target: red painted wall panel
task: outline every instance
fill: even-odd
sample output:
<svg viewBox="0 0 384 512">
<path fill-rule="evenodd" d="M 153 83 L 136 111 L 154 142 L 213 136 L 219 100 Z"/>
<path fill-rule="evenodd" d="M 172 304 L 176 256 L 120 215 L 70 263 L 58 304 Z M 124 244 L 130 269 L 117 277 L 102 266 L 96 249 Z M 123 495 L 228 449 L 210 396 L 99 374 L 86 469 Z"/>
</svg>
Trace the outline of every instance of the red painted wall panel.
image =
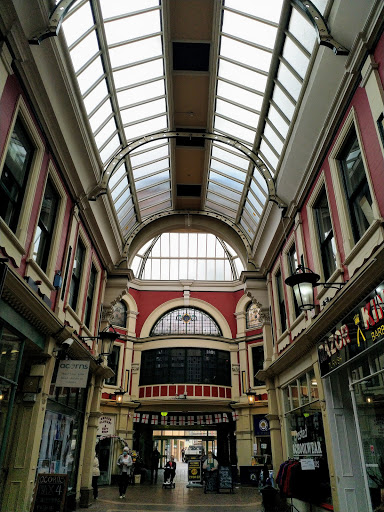
<svg viewBox="0 0 384 512">
<path fill-rule="evenodd" d="M 139 313 L 136 324 L 136 334 L 139 338 L 143 325 L 152 311 L 161 305 L 170 300 L 183 297 L 183 292 L 164 291 L 160 292 L 154 291 L 140 291 L 131 288 L 129 292 L 137 303 Z M 243 289 L 236 292 L 195 292 L 191 293 L 191 297 L 203 300 L 215 307 L 221 312 L 229 324 L 233 338 L 236 337 L 237 328 L 236 319 L 234 315 L 238 301 L 244 294 Z"/>
<path fill-rule="evenodd" d="M 237 303 L 244 294 L 244 290 L 240 290 L 236 292 L 191 292 L 191 297 L 203 300 L 209 303 L 220 311 L 226 319 L 228 323 L 232 333 L 232 337 L 235 338 L 237 330 L 236 319 L 234 315 L 236 308 Z"/>
<path fill-rule="evenodd" d="M 375 61 L 378 65 L 378 71 L 383 85 L 384 87 L 384 33 L 383 33 L 380 39 L 374 52 L 374 59 Z"/>
</svg>

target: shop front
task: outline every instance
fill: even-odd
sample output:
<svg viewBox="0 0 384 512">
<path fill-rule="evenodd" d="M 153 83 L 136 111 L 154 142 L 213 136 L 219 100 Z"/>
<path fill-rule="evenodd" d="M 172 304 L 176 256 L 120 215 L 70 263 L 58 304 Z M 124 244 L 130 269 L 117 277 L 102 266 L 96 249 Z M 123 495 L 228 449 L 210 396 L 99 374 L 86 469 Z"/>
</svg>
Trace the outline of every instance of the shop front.
<svg viewBox="0 0 384 512">
<path fill-rule="evenodd" d="M 360 512 L 381 510 L 384 505 L 384 282 L 382 282 L 323 338 L 318 346 L 318 353 L 321 376 L 324 382 L 325 395 L 329 417 L 336 471 L 338 475 L 340 510 L 355 510 Z"/>
</svg>

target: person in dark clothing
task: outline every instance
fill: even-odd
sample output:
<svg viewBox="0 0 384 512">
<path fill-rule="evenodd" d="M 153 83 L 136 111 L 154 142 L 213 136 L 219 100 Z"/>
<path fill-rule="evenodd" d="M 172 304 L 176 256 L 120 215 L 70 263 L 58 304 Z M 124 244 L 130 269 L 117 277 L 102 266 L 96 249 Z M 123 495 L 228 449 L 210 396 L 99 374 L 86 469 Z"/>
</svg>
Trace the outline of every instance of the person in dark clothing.
<svg viewBox="0 0 384 512">
<path fill-rule="evenodd" d="M 172 483 L 175 476 L 176 468 L 176 463 L 173 456 L 171 456 L 171 458 L 166 464 L 164 472 L 164 482 L 170 482 Z"/>
<path fill-rule="evenodd" d="M 158 472 L 158 467 L 160 458 L 160 454 L 156 446 L 152 453 L 151 460 L 151 485 L 154 481 L 155 484 L 157 482 Z"/>
</svg>

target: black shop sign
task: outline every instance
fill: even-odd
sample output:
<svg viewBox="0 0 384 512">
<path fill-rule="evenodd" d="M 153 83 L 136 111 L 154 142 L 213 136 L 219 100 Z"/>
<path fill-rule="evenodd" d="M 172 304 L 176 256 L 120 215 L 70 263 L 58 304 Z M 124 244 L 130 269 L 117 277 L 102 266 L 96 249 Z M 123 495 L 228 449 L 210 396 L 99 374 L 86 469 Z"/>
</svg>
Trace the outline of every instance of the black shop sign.
<svg viewBox="0 0 384 512">
<path fill-rule="evenodd" d="M 335 369 L 339 367 L 374 344 L 384 339 L 384 282 L 383 282 L 326 335 L 318 345 L 318 353 L 321 377 L 323 377 Z"/>
<path fill-rule="evenodd" d="M 32 505 L 31 512 L 62 512 L 64 507 L 65 500 L 68 482 L 68 475 L 64 474 L 38 474 L 35 488 L 34 499 Z"/>
<path fill-rule="evenodd" d="M 188 463 L 188 481 L 191 482 L 197 483 L 202 481 L 201 462 L 201 460 L 189 460 Z"/>
</svg>

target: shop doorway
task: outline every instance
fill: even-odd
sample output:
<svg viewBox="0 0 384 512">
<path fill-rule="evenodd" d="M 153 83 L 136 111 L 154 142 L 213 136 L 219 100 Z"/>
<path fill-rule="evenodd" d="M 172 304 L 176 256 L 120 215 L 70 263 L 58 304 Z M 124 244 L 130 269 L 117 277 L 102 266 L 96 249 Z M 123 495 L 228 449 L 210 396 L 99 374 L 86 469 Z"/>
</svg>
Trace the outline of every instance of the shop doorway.
<svg viewBox="0 0 384 512">
<path fill-rule="evenodd" d="M 226 424 L 207 426 L 198 426 L 199 430 L 191 430 L 191 427 L 177 427 L 177 431 L 174 427 L 168 426 L 160 427 L 137 423 L 134 428 L 133 449 L 139 452 L 145 466 L 150 467 L 151 461 L 151 456 L 154 448 L 156 445 L 161 455 L 160 464 L 160 468 L 164 466 L 166 462 L 173 455 L 177 461 L 182 462 L 182 450 L 186 451 L 190 447 L 201 447 L 195 451 L 200 452 L 204 456 L 211 450 L 216 456 L 220 464 L 225 465 L 237 465 L 235 433 L 234 435 L 234 425 L 230 424 Z"/>
<path fill-rule="evenodd" d="M 110 485 L 111 481 L 112 447 L 112 438 L 107 438 L 100 441 L 97 446 L 97 453 L 99 460 L 100 475 L 98 481 L 99 485 Z"/>
</svg>

